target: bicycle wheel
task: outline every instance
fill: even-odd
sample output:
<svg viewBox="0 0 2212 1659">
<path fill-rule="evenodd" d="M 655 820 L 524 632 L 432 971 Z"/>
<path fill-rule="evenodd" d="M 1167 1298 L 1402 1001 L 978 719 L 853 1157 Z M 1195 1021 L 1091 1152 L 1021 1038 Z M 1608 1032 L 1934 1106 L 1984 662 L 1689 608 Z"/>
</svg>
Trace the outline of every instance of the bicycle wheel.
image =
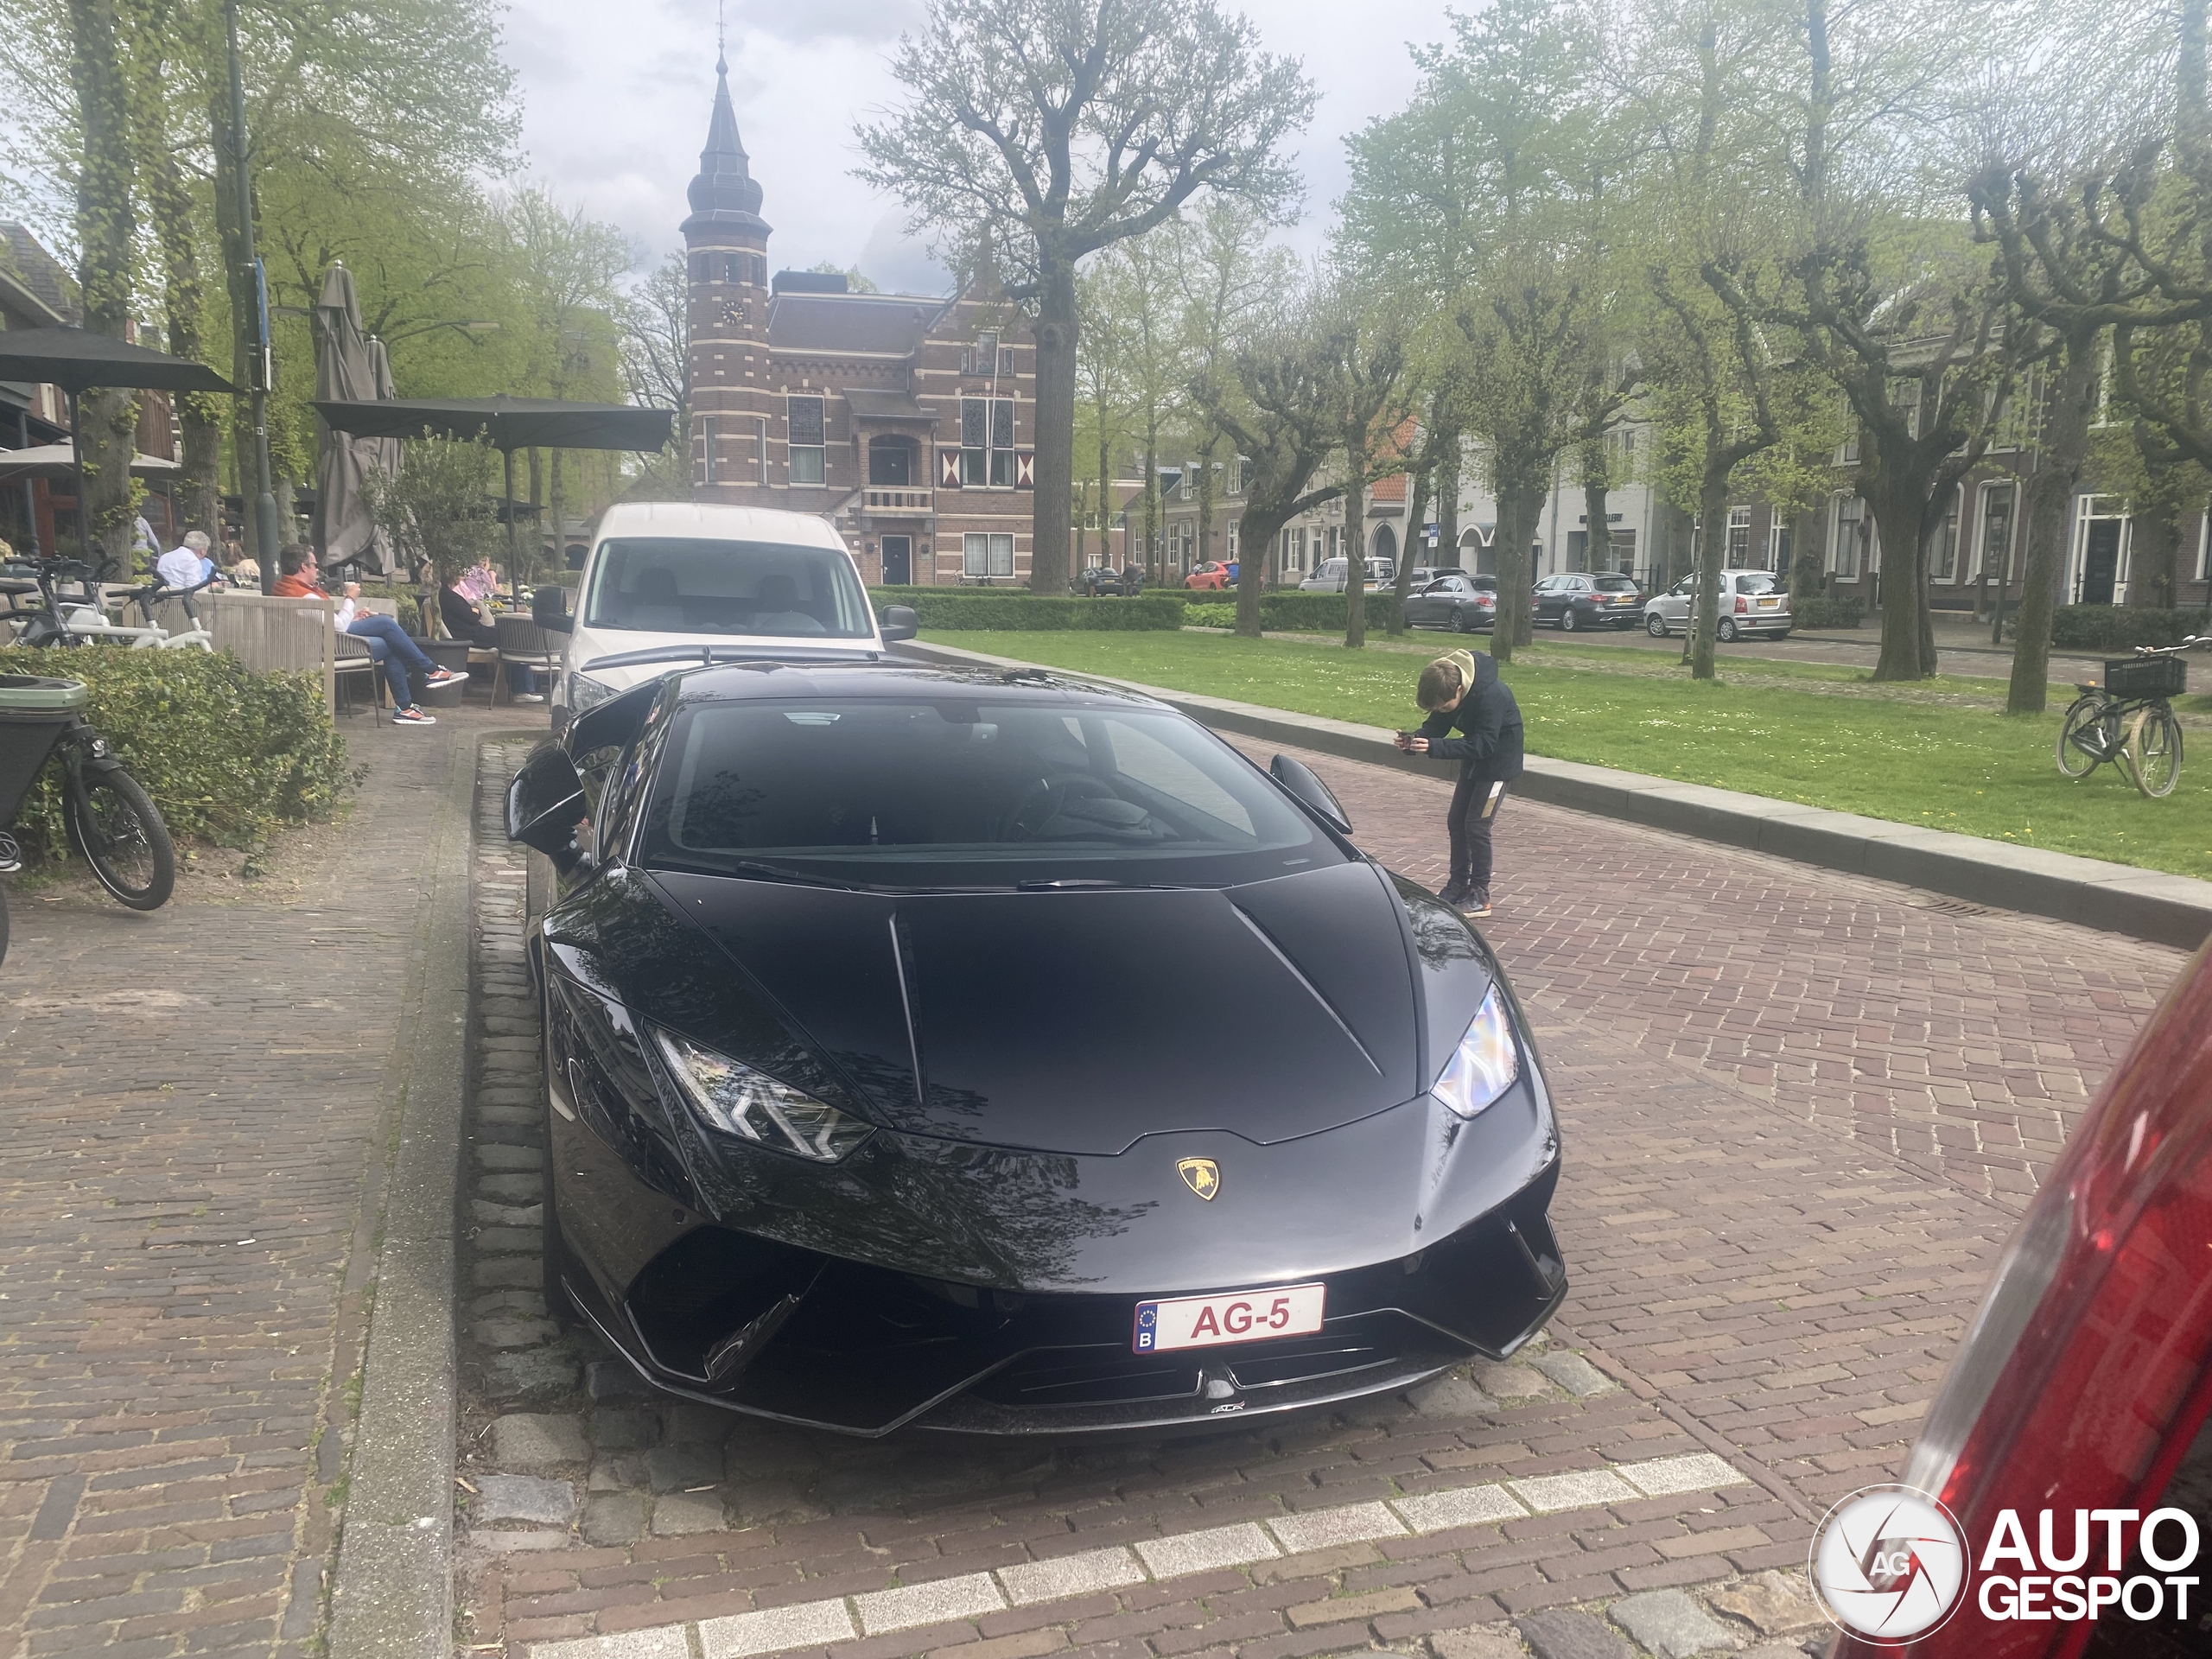
<svg viewBox="0 0 2212 1659">
<path fill-rule="evenodd" d="M 2108 758 L 2103 728 L 2106 701 L 2101 695 L 2092 694 L 2079 698 L 2067 709 L 2056 744 L 2056 764 L 2062 773 L 2069 778 L 2082 778 L 2092 772 L 2101 760 Z"/>
<path fill-rule="evenodd" d="M 2183 741 L 2181 727 L 2169 708 L 2162 704 L 2152 709 L 2140 723 L 2131 745 L 2133 782 L 2145 796 L 2155 798 L 2171 794 L 2177 781 L 2182 764 Z"/>
<path fill-rule="evenodd" d="M 141 787 L 126 772 L 91 772 L 73 780 L 67 792 L 66 818 L 73 843 L 86 858 L 103 886 L 125 906 L 145 912 L 159 908 L 171 895 L 175 880 L 175 855 L 172 842 L 156 809 Z"/>
</svg>

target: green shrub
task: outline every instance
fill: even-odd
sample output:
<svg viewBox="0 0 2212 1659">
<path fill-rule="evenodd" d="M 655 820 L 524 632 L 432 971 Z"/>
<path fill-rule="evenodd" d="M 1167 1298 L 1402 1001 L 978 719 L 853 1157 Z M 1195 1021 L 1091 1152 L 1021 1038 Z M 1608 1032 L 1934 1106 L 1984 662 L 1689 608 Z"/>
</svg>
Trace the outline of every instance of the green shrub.
<svg viewBox="0 0 2212 1659">
<path fill-rule="evenodd" d="M 342 742 L 329 715 L 320 673 L 250 672 L 229 652 L 122 649 L 96 645 L 71 650 L 0 649 L 0 672 L 80 679 L 90 690 L 86 716 L 149 793 L 175 840 L 200 838 L 230 846 L 252 847 L 280 824 L 324 814 L 351 785 Z M 59 767 L 48 766 L 25 801 L 15 830 L 31 859 L 67 857 Z"/>
<path fill-rule="evenodd" d="M 1232 602 L 1185 606 L 1183 626 L 1198 627 L 1234 628 L 1236 618 L 1236 607 Z"/>
<path fill-rule="evenodd" d="M 1010 593 L 992 596 L 988 590 L 877 589 L 879 611 L 893 603 L 912 607 L 923 629 L 942 630 L 1066 631 L 1070 630 L 1173 631 L 1183 625 L 1184 607 L 1179 602 L 1151 594 L 1128 599 L 1055 599 Z M 983 596 L 953 599 L 948 595 L 963 593 Z"/>
<path fill-rule="evenodd" d="M 1795 603 L 1794 626 L 1800 628 L 1856 628 L 1861 626 L 1866 608 L 1863 600 L 1855 597 L 1838 598 L 1812 595 Z"/>
<path fill-rule="evenodd" d="M 389 601 L 395 617 L 408 633 L 417 638 L 428 637 L 422 625 L 422 613 L 418 591 L 413 585 L 383 582 L 363 582 L 361 598 Z"/>
<path fill-rule="evenodd" d="M 2076 605 L 2055 608 L 2052 620 L 2051 645 L 2063 648 L 2120 651 L 2140 645 L 2168 646 L 2179 644 L 2183 638 L 2212 631 L 2206 610 L 2134 609 L 2109 606 Z"/>
</svg>

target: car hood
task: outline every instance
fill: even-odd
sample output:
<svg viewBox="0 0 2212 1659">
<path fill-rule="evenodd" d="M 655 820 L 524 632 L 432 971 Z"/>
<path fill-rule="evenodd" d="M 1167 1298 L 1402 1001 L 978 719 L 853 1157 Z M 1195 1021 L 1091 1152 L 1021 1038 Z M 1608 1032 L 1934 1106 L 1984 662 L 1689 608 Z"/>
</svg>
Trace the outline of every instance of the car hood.
<svg viewBox="0 0 2212 1659">
<path fill-rule="evenodd" d="M 1421 1026 L 1438 1012 L 1406 910 L 1385 876 L 1368 863 L 1349 863 L 1227 890 L 1121 890 L 888 895 L 673 873 L 652 876 L 670 911 L 689 921 L 737 971 L 710 1005 L 686 995 L 674 1009 L 637 1008 L 747 1058 L 742 1033 L 770 1025 L 818 1059 L 869 1119 L 911 1133 L 1032 1151 L 1114 1155 L 1148 1135 L 1211 1129 L 1265 1145 L 1332 1129 L 1410 1099 L 1424 1089 Z M 1481 995 L 1461 978 L 1449 1001 Z"/>
<path fill-rule="evenodd" d="M 878 639 L 838 639 L 781 635 L 710 634 L 588 628 L 579 626 L 569 639 L 564 664 L 620 692 L 682 668 L 699 666 L 704 657 L 639 661 L 622 659 L 664 652 L 702 652 L 710 648 L 719 656 L 857 661 L 880 655 L 885 648 Z"/>
</svg>

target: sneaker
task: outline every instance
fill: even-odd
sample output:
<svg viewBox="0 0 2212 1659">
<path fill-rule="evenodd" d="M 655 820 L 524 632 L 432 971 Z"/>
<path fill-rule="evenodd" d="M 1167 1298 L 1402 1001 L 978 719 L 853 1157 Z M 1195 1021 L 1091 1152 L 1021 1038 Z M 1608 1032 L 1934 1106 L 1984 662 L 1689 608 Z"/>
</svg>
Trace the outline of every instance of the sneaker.
<svg viewBox="0 0 2212 1659">
<path fill-rule="evenodd" d="M 545 702 L 546 699 L 543 694 L 532 693 L 520 693 L 514 696 L 513 701 L 518 703 L 530 703 L 534 704 Z"/>
<path fill-rule="evenodd" d="M 425 677 L 425 683 L 432 685 L 436 685 L 465 682 L 470 677 L 467 671 L 454 671 L 440 666 L 434 668 Z"/>
<path fill-rule="evenodd" d="M 1471 897 L 1461 906 L 1462 913 L 1472 919 L 1489 916 L 1491 912 L 1491 897 L 1487 888 L 1472 889 Z"/>
<path fill-rule="evenodd" d="M 1446 905 L 1457 908 L 1465 903 L 1471 891 L 1465 882 L 1455 880 L 1449 882 L 1436 894 L 1440 900 Z"/>
<path fill-rule="evenodd" d="M 429 725 L 436 723 L 435 718 L 424 713 L 417 707 L 411 706 L 406 709 L 396 711 L 391 717 L 395 725 Z"/>
</svg>

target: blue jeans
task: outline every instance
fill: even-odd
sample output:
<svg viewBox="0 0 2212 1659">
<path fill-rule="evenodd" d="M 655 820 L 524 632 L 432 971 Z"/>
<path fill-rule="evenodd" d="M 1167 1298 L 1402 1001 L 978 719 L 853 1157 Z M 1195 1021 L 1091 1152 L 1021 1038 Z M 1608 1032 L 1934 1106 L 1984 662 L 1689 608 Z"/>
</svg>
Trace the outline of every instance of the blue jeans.
<svg viewBox="0 0 2212 1659">
<path fill-rule="evenodd" d="M 412 667 L 418 677 L 426 677 L 436 665 L 417 647 L 395 618 L 378 613 L 358 614 L 346 630 L 350 635 L 365 639 L 373 660 L 383 667 L 397 709 L 407 709 L 413 703 L 406 671 Z"/>
</svg>

